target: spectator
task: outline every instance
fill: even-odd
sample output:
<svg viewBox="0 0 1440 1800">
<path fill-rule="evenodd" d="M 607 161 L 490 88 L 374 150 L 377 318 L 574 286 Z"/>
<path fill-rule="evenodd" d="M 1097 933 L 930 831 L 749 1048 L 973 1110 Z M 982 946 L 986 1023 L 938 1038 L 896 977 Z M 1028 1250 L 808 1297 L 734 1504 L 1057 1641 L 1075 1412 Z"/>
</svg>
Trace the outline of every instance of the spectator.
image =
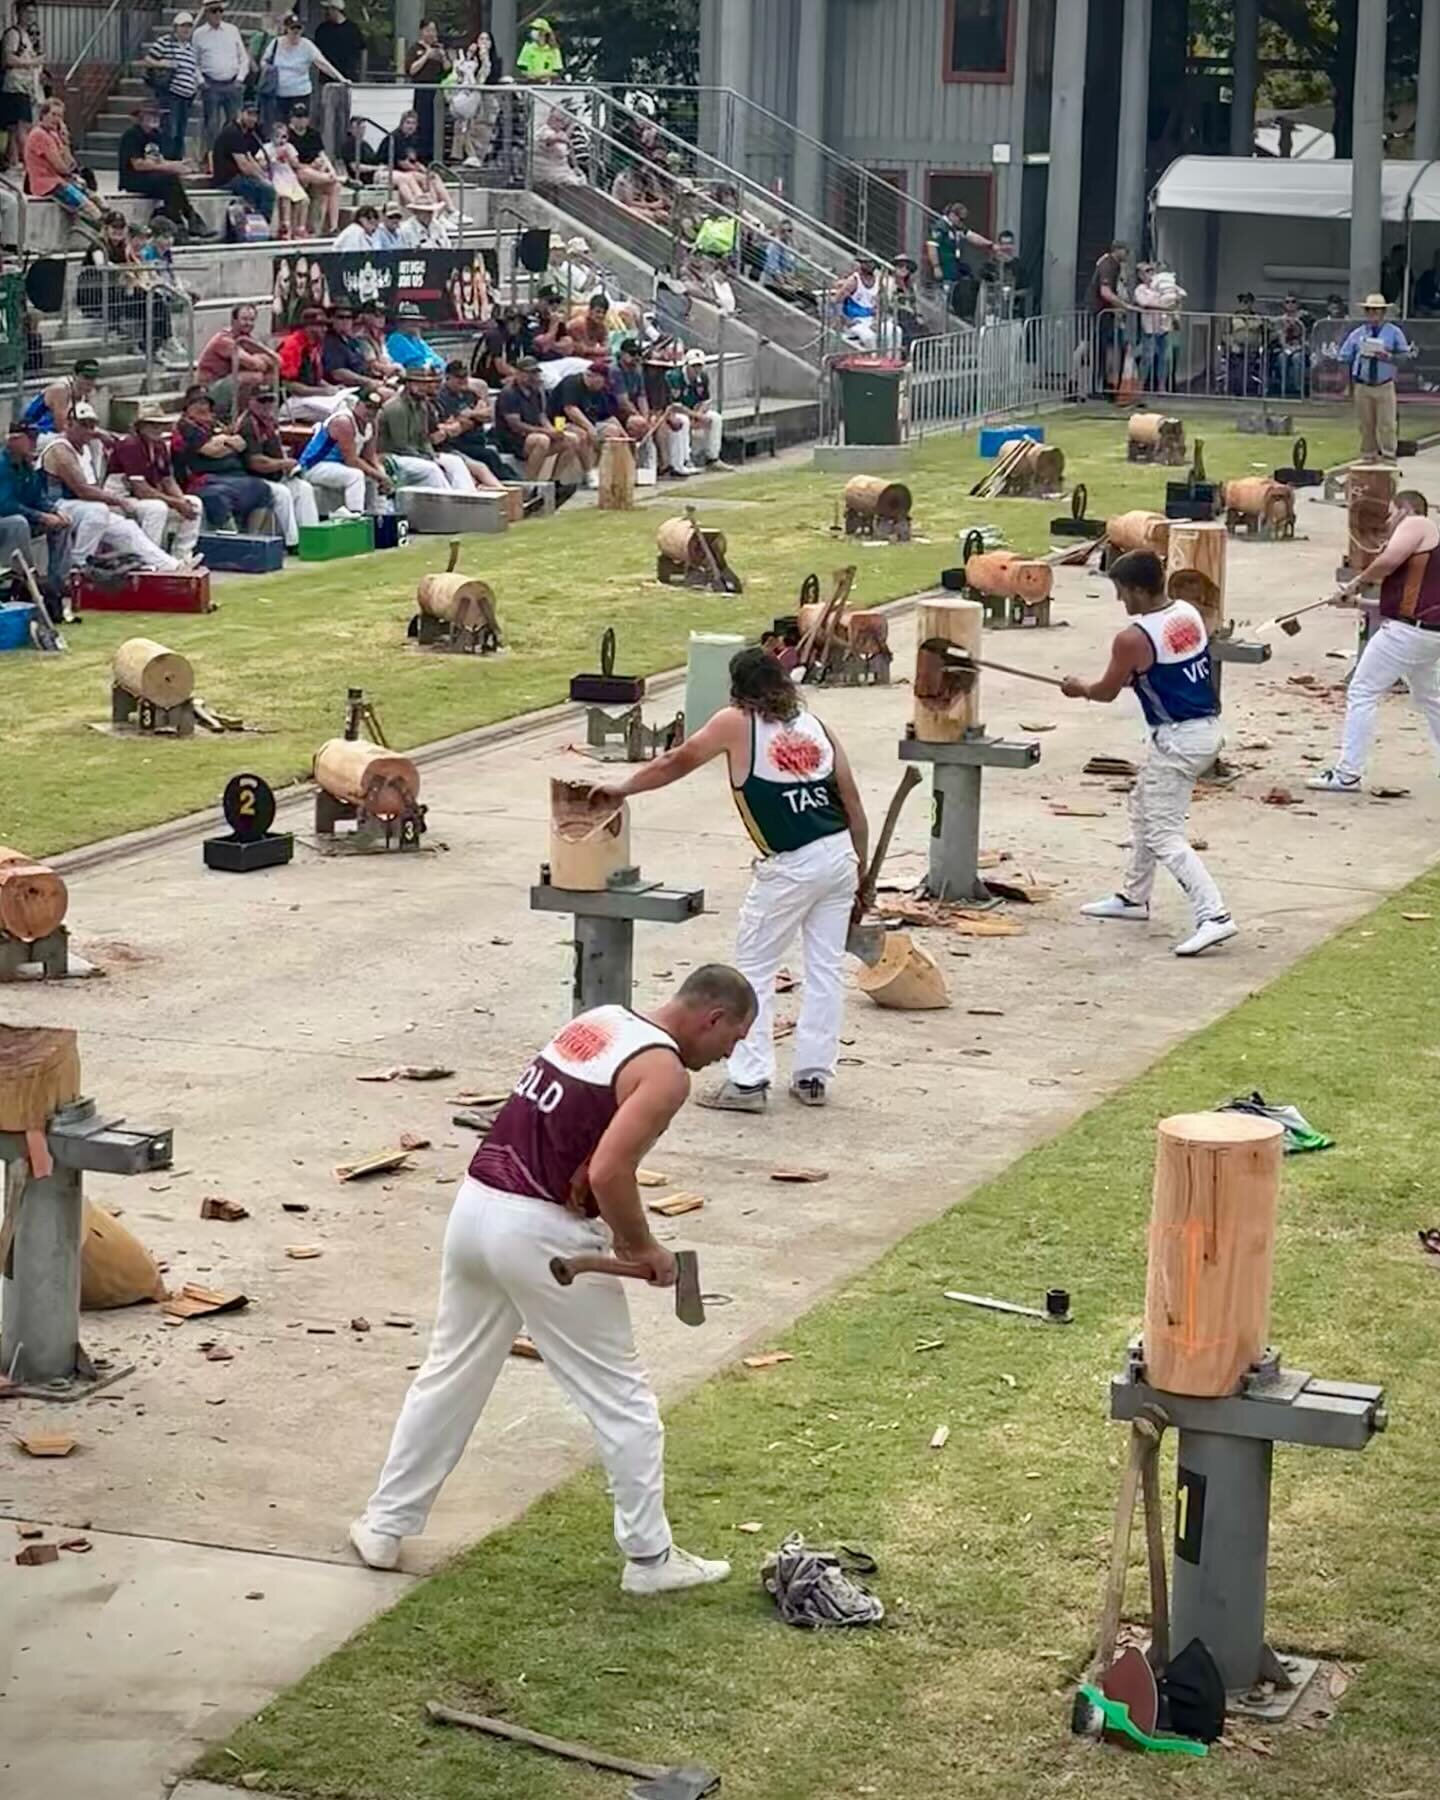
<svg viewBox="0 0 1440 1800">
<path fill-rule="evenodd" d="M 105 214 L 83 185 L 69 142 L 65 121 L 64 103 L 57 97 L 44 102 L 37 119 L 27 134 L 23 156 L 26 175 L 26 191 L 37 199 L 52 199 L 71 216 L 94 231 L 103 227 Z"/>
<path fill-rule="evenodd" d="M 133 431 L 114 446 L 104 487 L 107 495 L 130 498 L 135 504 L 137 523 L 153 544 L 168 550 L 186 567 L 194 566 L 203 513 L 199 499 L 184 494 L 174 476 L 166 422 L 155 415 L 142 413 L 137 416 Z"/>
<path fill-rule="evenodd" d="M 438 25 L 432 17 L 421 23 L 407 68 L 408 79 L 415 87 L 419 136 L 425 160 L 444 161 L 443 117 L 438 106 L 439 85 L 451 69 L 453 61 L 441 42 Z"/>
<path fill-rule="evenodd" d="M 552 409 L 569 422 L 587 486 L 599 487 L 598 461 L 601 442 L 607 436 L 623 434 L 624 429 L 619 422 L 619 403 L 612 388 L 608 361 L 596 359 L 583 369 L 565 377 L 553 391 Z"/>
<path fill-rule="evenodd" d="M 1260 374 L 1265 324 L 1256 307 L 1254 293 L 1242 290 L 1237 296 L 1237 310 L 1230 316 L 1226 336 L 1227 392 L 1233 395 L 1250 395 L 1260 392 Z"/>
<path fill-rule="evenodd" d="M 1302 312 L 1298 295 L 1289 292 L 1284 298 L 1281 315 L 1272 327 L 1273 355 L 1272 387 L 1277 387 L 1282 397 L 1303 398 L 1308 386 L 1309 342 L 1313 320 Z"/>
<path fill-rule="evenodd" d="M 106 320 L 109 328 L 143 342 L 146 330 L 146 309 L 156 305 L 140 287 L 137 265 L 131 251 L 129 228 L 123 214 L 113 210 L 103 216 L 100 241 L 87 250 L 76 283 L 76 300 L 80 311 L 89 318 Z M 162 325 L 157 319 L 160 333 L 168 328 L 168 312 Z"/>
<path fill-rule="evenodd" d="M 405 373 L 414 368 L 428 369 L 437 374 L 443 370 L 445 360 L 421 337 L 419 309 L 407 310 L 413 303 L 402 303 L 401 310 L 392 317 L 385 347 L 388 357 Z"/>
<path fill-rule="evenodd" d="M 1139 310 L 1140 356 L 1137 374 L 1143 389 L 1153 392 L 1167 391 L 1171 385 L 1172 351 L 1170 336 L 1185 295 L 1172 274 L 1157 269 L 1153 263 L 1138 264 L 1134 299 Z"/>
<path fill-rule="evenodd" d="M 922 334 L 921 301 L 917 283 L 918 264 L 913 257 L 903 253 L 894 258 L 891 274 L 891 292 L 895 324 L 900 336 L 902 354 L 908 358 L 915 338 Z"/>
<path fill-rule="evenodd" d="M 462 456 L 449 451 L 437 451 L 431 440 L 437 421 L 431 399 L 438 385 L 436 373 L 420 365 L 405 369 L 403 392 L 383 402 L 377 414 L 377 451 L 397 485 L 474 493 L 477 485 Z"/>
<path fill-rule="evenodd" d="M 1437 251 L 1432 259 L 1431 265 L 1420 277 L 1415 290 L 1415 312 L 1429 316 L 1440 314 L 1440 251 Z"/>
<path fill-rule="evenodd" d="M 25 141 L 31 123 L 38 118 L 45 96 L 44 59 L 41 44 L 38 6 L 31 0 L 17 0 L 12 23 L 0 35 L 0 124 L 9 134 L 9 161 L 13 163 L 23 159 Z"/>
<path fill-rule="evenodd" d="M 387 346 L 386 319 L 383 307 L 375 303 L 362 303 L 357 310 L 357 322 L 360 335 L 369 347 L 372 367 L 381 381 L 397 381 L 402 372 L 401 365 L 390 356 Z"/>
<path fill-rule="evenodd" d="M 343 146 L 339 160 L 342 171 L 352 185 L 367 186 L 388 179 L 388 170 L 379 148 L 372 149 L 368 141 L 369 125 L 365 119 L 358 117 L 348 120 L 341 135 Z"/>
<path fill-rule="evenodd" d="M 641 166 L 630 165 L 621 168 L 611 186 L 611 197 L 628 210 L 640 217 L 655 223 L 669 222 L 670 203 L 661 196 L 648 172 Z"/>
<path fill-rule="evenodd" d="M 482 167 L 495 115 L 494 97 L 487 91 L 499 84 L 503 73 L 502 59 L 488 31 L 480 31 L 472 43 L 462 51 L 455 64 L 455 81 L 451 93 L 451 109 L 456 126 L 452 155 L 468 167 Z"/>
<path fill-rule="evenodd" d="M 195 239 L 209 239 L 215 236 L 191 205 L 180 178 L 190 171 L 184 162 L 163 156 L 160 139 L 160 112 L 157 101 L 146 99 L 134 108 L 135 123 L 122 134 L 116 151 L 120 191 L 139 194 L 157 201 L 159 210 Z"/>
<path fill-rule="evenodd" d="M 407 212 L 421 223 L 430 242 L 448 243 L 450 239 L 449 221 L 455 210 L 441 175 L 423 165 L 414 151 L 408 151 L 397 164 L 392 172 L 392 188 Z"/>
<path fill-rule="evenodd" d="M 533 184 L 538 187 L 546 185 L 581 185 L 585 179 L 574 165 L 575 120 L 565 105 L 532 96 L 531 117 Z"/>
<path fill-rule="evenodd" d="M 1124 313 L 1136 310 L 1122 294 L 1121 283 L 1130 247 L 1117 239 L 1097 258 L 1087 293 L 1087 307 L 1096 320 L 1096 351 L 1098 362 L 1094 377 L 1100 385 L 1097 391 L 1113 397 L 1120 382 L 1125 344 Z"/>
<path fill-rule="evenodd" d="M 1349 369 L 1363 460 L 1397 461 L 1398 448 L 1396 393 L 1397 363 L 1419 355 L 1398 325 L 1387 320 L 1387 305 L 1383 293 L 1370 293 L 1362 303 L 1364 323 L 1351 331 L 1333 355 Z"/>
<path fill-rule="evenodd" d="M 246 471 L 243 459 L 246 445 L 239 433 L 227 429 L 216 419 L 213 401 L 206 390 L 197 383 L 185 392 L 182 413 L 170 443 L 175 471 L 186 493 L 199 497 L 210 529 L 242 529 L 254 514 L 271 509 L 270 494 L 266 483 Z"/>
<path fill-rule="evenodd" d="M 430 438 L 436 449 L 444 448 L 460 457 L 466 464 L 479 488 L 496 488 L 504 485 L 510 474 L 494 447 L 486 426 L 492 414 L 488 392 L 473 383 L 462 360 L 453 360 L 446 365 L 443 379 L 434 397 L 435 425 Z"/>
<path fill-rule="evenodd" d="M 212 168 L 215 185 L 239 197 L 268 221 L 275 216 L 276 191 L 265 171 L 262 142 L 258 130 L 258 105 L 252 97 L 242 97 L 235 123 L 225 126 L 212 143 Z"/>
<path fill-rule="evenodd" d="M 278 378 L 279 360 L 275 352 L 257 337 L 258 310 L 252 303 L 242 303 L 232 308 L 228 325 L 215 333 L 202 348 L 197 364 L 196 381 L 209 387 L 224 377 L 242 374 L 253 375 L 272 381 Z"/>
<path fill-rule="evenodd" d="M 288 420 L 310 423 L 327 418 L 344 399 L 344 391 L 329 381 L 324 370 L 323 347 L 327 330 L 326 314 L 320 306 L 307 305 L 302 308 L 297 326 L 288 333 L 279 346 L 279 370 L 285 396 L 281 416 Z"/>
<path fill-rule="evenodd" d="M 799 259 L 793 247 L 793 226 L 787 218 L 779 222 L 775 233 L 766 244 L 761 267 L 761 283 L 789 302 L 807 301 L 813 306 L 813 299 L 805 288 L 799 273 Z"/>
<path fill-rule="evenodd" d="M 194 299 L 179 281 L 173 254 L 175 230 L 172 220 L 157 214 L 142 239 L 137 258 L 139 269 L 137 282 L 153 315 L 149 348 L 159 352 L 163 362 L 171 369 L 182 368 L 189 374 L 190 350 L 174 335 L 176 311 L 186 300 Z"/>
<path fill-rule="evenodd" d="M 46 544 L 46 576 L 53 589 L 63 592 L 68 579 L 71 556 L 72 527 L 69 519 L 54 509 L 46 478 L 35 468 L 36 436 L 34 429 L 20 422 L 9 426 L 4 457 L 0 459 L 0 555 L 7 565 L 15 549 L 32 558 L 31 538 L 43 536 Z M 14 521 L 24 522 L 23 538 Z"/>
<path fill-rule="evenodd" d="M 518 53 L 516 64 L 517 77 L 523 82 L 537 84 L 553 81 L 563 72 L 564 62 L 556 36 L 548 20 L 538 16 L 530 25 L 525 42 Z"/>
<path fill-rule="evenodd" d="M 78 401 L 71 411 L 62 434 L 52 437 L 41 453 L 40 466 L 48 479 L 51 509 L 65 517 L 73 528 L 73 558 L 83 566 L 100 550 L 134 556 L 145 569 L 174 573 L 181 564 L 149 538 L 139 525 L 139 505 L 127 497 L 108 494 L 99 483 L 93 452 L 98 425 L 94 410 L 87 401 Z"/>
<path fill-rule="evenodd" d="M 308 208 L 308 194 L 298 175 L 298 156 L 290 140 L 288 127 L 285 123 L 277 121 L 267 142 L 261 146 L 258 160 L 275 196 L 275 236 L 281 240 L 302 236 L 301 226 Z"/>
<path fill-rule="evenodd" d="M 52 438 L 63 433 L 75 408 L 90 401 L 99 378 L 99 364 L 94 359 L 86 358 L 75 362 L 71 375 L 52 382 L 30 400 L 22 413 L 20 422 L 35 433 L 42 451 Z"/>
<path fill-rule="evenodd" d="M 365 203 L 357 209 L 352 223 L 342 229 L 334 239 L 332 249 L 338 253 L 372 253 L 387 247 L 380 240 L 381 219 L 379 210 L 373 203 Z"/>
<path fill-rule="evenodd" d="M 290 457 L 282 440 L 276 414 L 278 395 L 275 388 L 263 385 L 252 392 L 237 424 L 237 433 L 244 442 L 243 462 L 246 472 L 265 482 L 278 530 L 289 552 L 299 546 L 299 528 L 320 522 L 314 487 L 300 474 L 296 460 Z"/>
<path fill-rule="evenodd" d="M 353 305 L 343 300 L 333 304 L 329 310 L 327 330 L 322 345 L 322 362 L 326 380 L 341 388 L 372 390 L 383 380 L 376 369 L 373 345 L 360 333 Z"/>
<path fill-rule="evenodd" d="M 655 435 L 661 420 L 652 417 L 647 388 L 640 341 L 632 337 L 621 341 L 610 376 L 611 389 L 617 402 L 619 421 L 634 445 L 637 474 L 643 485 L 653 485 L 656 462 Z"/>
<path fill-rule="evenodd" d="M 568 334 L 573 342 L 574 354 L 592 358 L 608 356 L 610 345 L 609 319 L 610 303 L 608 296 L 602 292 L 596 292 L 591 297 L 586 308 L 573 314 L 570 320 Z"/>
<path fill-rule="evenodd" d="M 386 202 L 378 233 L 378 248 L 386 250 L 418 248 L 425 241 L 425 229 L 416 218 L 407 217 L 399 200 L 391 199 Z"/>
<path fill-rule="evenodd" d="M 290 142 L 296 154 L 295 171 L 308 197 L 308 214 L 301 222 L 312 236 L 334 237 L 338 229 L 340 205 L 340 175 L 326 151 L 320 134 L 313 124 L 310 105 L 302 102 L 292 109 L 289 121 Z"/>
<path fill-rule="evenodd" d="M 547 283 L 564 295 L 567 304 L 577 296 L 593 291 L 596 286 L 596 274 L 593 254 L 587 240 L 582 235 L 574 235 L 563 245 L 561 262 L 553 263 L 546 271 Z"/>
<path fill-rule="evenodd" d="M 833 294 L 845 323 L 843 335 L 846 343 L 861 351 L 873 353 L 879 346 L 879 315 L 880 285 L 877 266 L 873 258 L 863 255 L 857 260 L 855 270 L 840 282 Z"/>
<path fill-rule="evenodd" d="M 184 159 L 190 112 L 202 80 L 197 54 L 192 39 L 195 21 L 193 13 L 181 10 L 175 14 L 170 32 L 161 35 L 146 47 L 141 64 L 143 77 L 154 93 L 162 110 L 161 145 L 163 156 L 178 161 Z"/>
<path fill-rule="evenodd" d="M 723 433 L 723 417 L 713 409 L 704 351 L 695 346 L 686 351 L 681 366 L 667 371 L 666 382 L 671 404 L 665 429 L 665 445 L 671 472 L 682 475 L 698 474 L 702 470 L 692 459 L 692 443 L 698 444 L 702 462 L 719 464 Z"/>
<path fill-rule="evenodd" d="M 1392 307 L 1398 307 L 1403 302 L 1407 260 L 1405 244 L 1401 240 L 1393 245 L 1381 265 L 1380 289 L 1385 299 Z"/>
<path fill-rule="evenodd" d="M 995 246 L 991 241 L 968 228 L 968 208 L 960 202 L 952 202 L 932 229 L 925 246 L 926 257 L 932 281 L 944 288 L 948 310 L 956 316 L 969 319 L 974 317 L 977 285 L 966 258 L 966 249 L 971 246 L 993 254 Z"/>
<path fill-rule="evenodd" d="M 543 287 L 538 292 L 534 307 L 533 354 L 540 360 L 575 356 L 575 344 L 570 332 L 568 317 L 562 309 L 558 291 L 552 287 Z"/>
<path fill-rule="evenodd" d="M 298 457 L 298 470 L 318 492 L 341 495 L 341 505 L 330 513 L 332 519 L 389 510 L 389 501 L 381 498 L 393 493 L 393 482 L 375 455 L 373 415 L 380 402 L 377 395 L 356 393 L 327 420 L 319 423 Z"/>
<path fill-rule="evenodd" d="M 579 461 L 577 434 L 571 429 L 552 424 L 543 389 L 540 363 L 532 357 L 522 359 L 511 382 L 501 391 L 494 404 L 495 429 L 500 448 L 522 464 L 528 479 L 539 479 L 552 456 L 557 459 L 553 466 L 558 479 L 561 468 L 571 471 Z"/>
<path fill-rule="evenodd" d="M 494 313 L 490 321 L 481 327 L 472 352 L 470 372 L 490 389 L 498 388 L 512 377 L 521 359 L 534 354 L 534 323 L 519 304 L 512 301 Z"/>
<path fill-rule="evenodd" d="M 422 161 L 425 157 L 425 146 L 420 135 L 420 118 L 417 111 L 412 108 L 402 114 L 395 129 L 382 140 L 378 153 L 381 166 L 391 169 L 398 165 L 407 154 L 412 154 Z"/>
<path fill-rule="evenodd" d="M 344 81 L 353 83 L 361 79 L 366 52 L 366 39 L 360 27 L 346 17 L 346 0 L 322 0 L 322 21 L 315 31 L 314 40 L 318 50 Z"/>
<path fill-rule="evenodd" d="M 308 104 L 311 97 L 314 70 L 334 82 L 344 83 L 345 79 L 309 38 L 304 36 L 300 17 L 289 12 L 282 20 L 280 34 L 271 41 L 260 58 L 260 78 L 261 114 L 268 131 L 279 118 L 288 117 L 294 105 L 303 100 Z"/>
<path fill-rule="evenodd" d="M 226 0 L 206 0 L 191 40 L 201 76 L 202 126 L 206 145 L 212 145 L 220 127 L 235 123 L 245 82 L 250 72 L 251 58 L 239 30 L 224 18 Z"/>
</svg>

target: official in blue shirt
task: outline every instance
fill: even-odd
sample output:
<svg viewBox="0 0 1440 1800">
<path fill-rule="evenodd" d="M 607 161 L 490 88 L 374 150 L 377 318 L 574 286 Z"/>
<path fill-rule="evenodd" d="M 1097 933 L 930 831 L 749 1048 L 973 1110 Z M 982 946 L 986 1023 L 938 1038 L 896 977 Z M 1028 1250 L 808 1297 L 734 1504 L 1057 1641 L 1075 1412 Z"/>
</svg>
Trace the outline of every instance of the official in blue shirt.
<svg viewBox="0 0 1440 1800">
<path fill-rule="evenodd" d="M 11 553 L 18 549 L 28 558 L 32 557 L 31 537 L 45 536 L 47 543 L 47 573 L 57 589 L 63 586 L 68 578 L 71 556 L 71 522 L 50 507 L 47 478 L 35 467 L 36 435 L 34 428 L 18 423 L 10 427 L 0 459 L 0 558 L 8 575 Z"/>
<path fill-rule="evenodd" d="M 443 372 L 446 360 L 421 337 L 419 318 L 404 314 L 393 316 L 385 344 L 386 353 L 402 370 L 427 369 Z"/>
<path fill-rule="evenodd" d="M 1379 292 L 1366 297 L 1362 310 L 1366 323 L 1350 332 L 1335 354 L 1350 370 L 1363 459 L 1395 461 L 1397 448 L 1396 364 L 1399 360 L 1412 358 L 1416 353 L 1397 324 L 1387 321 L 1388 304 Z"/>
</svg>

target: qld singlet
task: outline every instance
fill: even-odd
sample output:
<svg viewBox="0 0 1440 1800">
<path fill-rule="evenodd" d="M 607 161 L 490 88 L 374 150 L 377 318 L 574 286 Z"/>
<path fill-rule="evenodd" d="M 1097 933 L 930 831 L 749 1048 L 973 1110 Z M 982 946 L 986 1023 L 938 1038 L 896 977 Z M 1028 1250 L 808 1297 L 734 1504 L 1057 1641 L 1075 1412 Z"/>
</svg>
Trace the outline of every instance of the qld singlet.
<svg viewBox="0 0 1440 1800">
<path fill-rule="evenodd" d="M 590 1157 L 618 1109 L 614 1086 L 622 1068 L 637 1054 L 659 1046 L 680 1056 L 673 1037 L 623 1006 L 608 1005 L 583 1013 L 564 1026 L 524 1071 L 470 1163 L 469 1174 L 478 1181 L 507 1192 L 567 1205 L 573 1196 L 582 1197 L 586 1216 L 597 1217 L 598 1209 L 588 1190 L 587 1170 Z"/>
<path fill-rule="evenodd" d="M 815 715 L 803 710 L 790 720 L 770 721 L 751 714 L 750 770 L 743 782 L 731 788 L 741 817 L 759 849 L 767 855 L 801 848 L 819 839 L 849 830 L 834 779 L 835 751 L 827 732 Z"/>
<path fill-rule="evenodd" d="M 1187 602 L 1177 600 L 1158 612 L 1136 616 L 1130 623 L 1140 628 L 1149 639 L 1155 656 L 1150 668 L 1131 677 L 1147 723 L 1153 727 L 1217 715 L 1220 711 L 1205 623 L 1197 609 Z"/>
</svg>

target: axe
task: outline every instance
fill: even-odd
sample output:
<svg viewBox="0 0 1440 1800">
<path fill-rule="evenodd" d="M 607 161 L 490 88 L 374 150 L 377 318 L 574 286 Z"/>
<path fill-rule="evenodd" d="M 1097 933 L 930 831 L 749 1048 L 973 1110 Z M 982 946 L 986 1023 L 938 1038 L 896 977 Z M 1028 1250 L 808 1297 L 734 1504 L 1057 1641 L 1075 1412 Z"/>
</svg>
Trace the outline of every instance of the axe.
<svg viewBox="0 0 1440 1800">
<path fill-rule="evenodd" d="M 650 1281 L 649 1271 L 643 1266 L 613 1257 L 587 1254 L 567 1258 L 553 1257 L 549 1265 L 552 1276 L 559 1285 L 569 1288 L 578 1274 L 593 1273 Z M 705 1311 L 699 1281 L 697 1252 L 690 1250 L 676 1251 L 675 1314 L 686 1325 L 697 1326 L 704 1323 Z"/>
<path fill-rule="evenodd" d="M 974 683 L 976 670 L 984 668 L 1057 688 L 1063 685 L 1061 679 L 991 660 L 973 656 L 961 650 L 947 640 L 936 638 L 927 641 L 920 646 L 922 658 L 932 659 L 931 670 L 956 679 L 959 692 L 967 692 Z"/>
<path fill-rule="evenodd" d="M 1302 615 L 1334 604 L 1337 596 L 1330 596 L 1323 600 L 1310 603 L 1304 606 L 1274 617 L 1264 622 L 1255 629 L 1257 635 L 1267 632 L 1277 627 L 1288 636 L 1298 635 L 1301 630 L 1298 620 Z"/>
<path fill-rule="evenodd" d="M 901 777 L 888 809 L 868 868 L 862 875 L 861 892 L 869 905 L 902 810 L 909 793 L 922 779 L 921 771 L 910 764 Z M 847 952 L 873 967 L 883 951 L 885 929 L 884 924 L 856 922 L 850 926 L 846 943 Z"/>
<path fill-rule="evenodd" d="M 610 1754 L 584 1745 L 529 1731 L 506 1721 L 459 1711 L 430 1700 L 425 1708 L 432 1722 L 459 1725 L 573 1761 L 639 1778 L 638 1784 L 630 1789 L 631 1800 L 702 1800 L 721 1786 L 719 1775 L 696 1764 L 669 1766 L 652 1765 Z M 573 1260 L 587 1262 L 606 1259 L 578 1258 Z"/>
</svg>

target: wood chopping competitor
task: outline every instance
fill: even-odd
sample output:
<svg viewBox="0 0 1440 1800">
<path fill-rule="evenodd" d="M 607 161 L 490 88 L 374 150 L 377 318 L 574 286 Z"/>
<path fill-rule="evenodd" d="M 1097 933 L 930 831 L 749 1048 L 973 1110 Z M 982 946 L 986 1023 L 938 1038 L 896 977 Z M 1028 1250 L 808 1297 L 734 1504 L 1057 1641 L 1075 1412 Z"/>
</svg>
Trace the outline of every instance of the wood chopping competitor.
<svg viewBox="0 0 1440 1800">
<path fill-rule="evenodd" d="M 739 651 L 730 663 L 731 701 L 680 746 L 643 765 L 621 783 L 596 788 L 614 800 L 666 787 L 723 754 L 737 808 L 760 853 L 738 922 L 736 964 L 758 996 L 758 1011 L 753 1027 L 729 1059 L 727 1080 L 697 1102 L 719 1110 L 765 1112 L 776 1065 L 772 1025 L 776 977 L 787 948 L 799 932 L 803 957 L 803 994 L 795 1037 L 791 1095 L 804 1105 L 824 1106 L 836 1065 L 843 1006 L 842 972 L 848 926 L 859 919 L 871 897 L 860 891 L 869 847 L 866 815 L 848 757 L 822 721 L 804 707 L 795 685 L 776 659 L 760 648 Z"/>
<path fill-rule="evenodd" d="M 651 1285 L 675 1284 L 676 1259 L 651 1236 L 636 1181 L 639 1165 L 689 1096 L 689 1073 L 727 1057 L 755 1019 L 756 997 L 742 974 L 721 964 L 699 968 L 648 1018 L 616 1004 L 592 1009 L 566 1023 L 526 1068 L 473 1157 L 450 1214 L 443 1251 L 439 1299 L 429 1352 L 403 1403 L 378 1486 L 348 1534 L 357 1553 L 371 1568 L 396 1568 L 403 1538 L 422 1531 L 439 1490 L 465 1449 L 522 1322 L 551 1374 L 590 1422 L 613 1495 L 616 1540 L 626 1559 L 621 1585 L 626 1595 L 647 1596 L 718 1582 L 730 1574 L 729 1562 L 701 1558 L 674 1546 L 664 1506 L 663 1431 L 656 1399 L 636 1355 L 622 1280 L 589 1273 L 563 1288 L 550 1273 L 551 1259 L 609 1252 L 647 1270 Z"/>
</svg>

